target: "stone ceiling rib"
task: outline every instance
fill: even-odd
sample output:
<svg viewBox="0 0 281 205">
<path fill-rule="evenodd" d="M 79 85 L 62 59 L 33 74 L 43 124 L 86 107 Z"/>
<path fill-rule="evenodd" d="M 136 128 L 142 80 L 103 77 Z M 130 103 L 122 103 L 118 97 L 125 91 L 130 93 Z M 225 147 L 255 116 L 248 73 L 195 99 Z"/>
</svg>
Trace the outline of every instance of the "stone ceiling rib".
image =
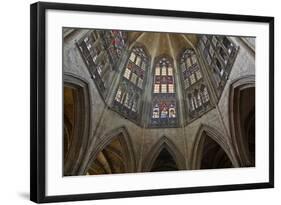
<svg viewBox="0 0 281 205">
<path fill-rule="evenodd" d="M 149 32 L 128 32 L 128 36 L 130 40 L 131 45 L 130 43 L 129 49 L 133 48 L 137 43 L 138 43 L 145 46 L 148 53 L 151 57 L 151 60 L 154 61 L 153 59 L 156 57 L 163 55 L 167 55 L 172 57 L 175 61 L 177 60 L 181 52 L 182 52 L 186 49 L 189 48 L 195 49 L 195 45 L 196 45 L 198 40 L 196 35 L 192 34 L 181 34 L 171 33 Z"/>
</svg>

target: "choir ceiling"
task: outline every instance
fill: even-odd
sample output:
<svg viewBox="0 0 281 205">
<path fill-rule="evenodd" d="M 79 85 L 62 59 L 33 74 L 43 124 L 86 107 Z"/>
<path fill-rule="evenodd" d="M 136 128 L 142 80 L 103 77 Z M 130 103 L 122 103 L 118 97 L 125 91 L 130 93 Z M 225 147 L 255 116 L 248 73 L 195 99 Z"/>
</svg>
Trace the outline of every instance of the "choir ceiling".
<svg viewBox="0 0 281 205">
<path fill-rule="evenodd" d="M 192 49 L 196 47 L 198 40 L 197 36 L 194 34 L 185 34 L 167 33 L 145 32 L 128 32 L 128 39 L 130 47 L 131 48 L 136 45 L 140 44 L 144 45 L 147 50 L 149 54 L 152 58 L 162 55 L 168 55 L 174 58 L 174 59 L 178 59 L 178 57 L 185 49 L 190 48 Z"/>
</svg>

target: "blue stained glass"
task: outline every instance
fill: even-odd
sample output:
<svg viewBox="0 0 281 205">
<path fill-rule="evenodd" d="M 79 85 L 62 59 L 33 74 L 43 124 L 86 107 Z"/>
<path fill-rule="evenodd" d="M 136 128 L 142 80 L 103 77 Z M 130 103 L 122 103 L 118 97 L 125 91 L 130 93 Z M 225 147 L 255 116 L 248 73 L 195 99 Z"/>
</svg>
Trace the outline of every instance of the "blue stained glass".
<svg viewBox="0 0 281 205">
<path fill-rule="evenodd" d="M 167 108 L 166 108 L 162 110 L 161 113 L 161 118 L 167 118 L 168 117 L 168 113 Z"/>
</svg>

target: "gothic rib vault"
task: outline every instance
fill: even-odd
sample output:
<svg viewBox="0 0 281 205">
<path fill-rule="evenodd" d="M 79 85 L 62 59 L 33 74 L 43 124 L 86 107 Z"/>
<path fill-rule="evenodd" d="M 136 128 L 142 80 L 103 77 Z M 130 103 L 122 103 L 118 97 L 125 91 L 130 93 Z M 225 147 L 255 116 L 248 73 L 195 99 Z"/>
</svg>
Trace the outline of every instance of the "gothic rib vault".
<svg viewBox="0 0 281 205">
<path fill-rule="evenodd" d="M 254 47 L 242 37 L 234 37 L 188 34 L 145 32 L 108 31 L 80 29 L 72 29 L 64 38 L 64 59 L 63 68 L 65 81 L 64 98 L 65 105 L 64 120 L 64 168 L 64 175 L 74 175 L 178 170 L 253 166 L 254 125 L 251 124 L 242 129 L 238 138 L 232 130 L 238 127 L 245 126 L 238 123 L 246 123 L 245 119 L 253 119 L 254 114 L 254 103 L 247 103 L 254 101 L 254 95 L 249 95 L 247 100 L 241 91 L 242 99 L 240 103 L 240 93 L 234 96 L 237 104 L 242 103 L 239 107 L 247 110 L 247 115 L 238 115 L 246 110 L 240 110 L 230 105 L 233 98 L 229 97 L 233 83 L 240 79 L 254 78 L 255 70 L 253 51 L 248 50 Z M 234 108 L 238 113 L 233 122 L 232 115 Z M 242 87 L 245 80 L 241 80 L 241 85 Z M 251 86 L 255 86 L 253 80 Z"/>
</svg>

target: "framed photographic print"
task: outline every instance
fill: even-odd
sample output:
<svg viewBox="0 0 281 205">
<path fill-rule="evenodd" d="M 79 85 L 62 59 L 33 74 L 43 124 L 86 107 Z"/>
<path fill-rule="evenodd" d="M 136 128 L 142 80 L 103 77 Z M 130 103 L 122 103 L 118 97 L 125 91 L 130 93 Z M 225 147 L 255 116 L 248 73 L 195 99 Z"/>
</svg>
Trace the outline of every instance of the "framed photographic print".
<svg viewBox="0 0 281 205">
<path fill-rule="evenodd" d="M 52 202 L 115 198 L 249 189 L 274 188 L 274 17 L 219 14 L 194 12 L 70 4 L 40 2 L 31 5 L 31 189 L 31 200 L 39 203 Z"/>
</svg>

